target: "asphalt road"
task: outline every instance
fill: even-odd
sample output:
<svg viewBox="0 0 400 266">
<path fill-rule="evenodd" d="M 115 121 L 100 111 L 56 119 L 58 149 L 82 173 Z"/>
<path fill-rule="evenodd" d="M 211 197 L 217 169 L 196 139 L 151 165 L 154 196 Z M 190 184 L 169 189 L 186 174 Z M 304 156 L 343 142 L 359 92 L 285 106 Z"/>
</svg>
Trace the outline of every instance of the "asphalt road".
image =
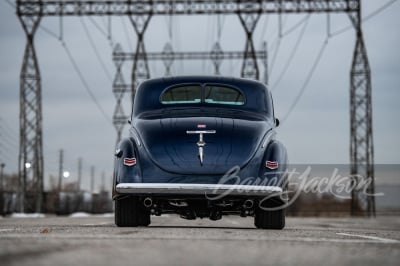
<svg viewBox="0 0 400 266">
<path fill-rule="evenodd" d="M 152 226 L 145 228 L 119 228 L 114 225 L 112 217 L 97 217 L 75 218 L 61 217 L 39 218 L 0 218 L 0 265 L 158 265 L 400 265 L 400 217 L 379 217 L 375 219 L 329 218 L 287 218 L 287 227 L 282 231 L 254 229 L 252 218 L 228 217 L 216 222 L 207 219 L 190 221 L 183 220 L 176 216 L 152 217 Z"/>
</svg>

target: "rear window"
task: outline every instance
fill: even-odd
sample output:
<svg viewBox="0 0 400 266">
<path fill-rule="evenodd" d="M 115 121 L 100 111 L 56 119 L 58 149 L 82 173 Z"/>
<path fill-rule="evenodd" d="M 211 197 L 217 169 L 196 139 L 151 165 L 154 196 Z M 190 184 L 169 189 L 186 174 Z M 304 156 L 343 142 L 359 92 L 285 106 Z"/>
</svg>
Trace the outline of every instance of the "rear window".
<svg viewBox="0 0 400 266">
<path fill-rule="evenodd" d="M 244 105 L 245 101 L 244 95 L 239 91 L 235 89 L 229 87 L 217 86 L 211 86 L 207 85 L 205 88 L 205 101 L 206 103 L 217 104 L 240 105 Z"/>
<path fill-rule="evenodd" d="M 218 85 L 205 85 L 204 87 L 200 85 L 185 85 L 171 88 L 165 91 L 161 96 L 160 100 L 162 104 L 191 104 L 202 103 L 215 104 L 238 105 L 245 105 L 245 98 L 242 92 L 236 89 L 229 87 Z"/>
<path fill-rule="evenodd" d="M 194 86 L 195 85 L 192 85 L 188 86 L 181 86 L 172 88 L 163 93 L 161 99 L 161 103 L 164 104 L 181 104 L 200 103 L 202 98 L 202 88 L 200 85 Z"/>
</svg>

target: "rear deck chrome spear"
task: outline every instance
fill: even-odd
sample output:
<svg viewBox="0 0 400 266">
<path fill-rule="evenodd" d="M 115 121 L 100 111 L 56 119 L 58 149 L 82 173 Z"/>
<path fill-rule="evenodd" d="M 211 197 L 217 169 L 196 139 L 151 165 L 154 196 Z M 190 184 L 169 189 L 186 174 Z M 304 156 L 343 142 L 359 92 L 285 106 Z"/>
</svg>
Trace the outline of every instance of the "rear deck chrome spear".
<svg viewBox="0 0 400 266">
<path fill-rule="evenodd" d="M 204 147 L 206 144 L 206 143 L 203 138 L 203 134 L 215 134 L 216 132 L 216 130 L 197 130 L 193 131 L 186 131 L 187 134 L 199 134 L 199 140 L 197 143 L 199 150 L 198 156 L 200 161 L 200 164 L 203 165 L 204 159 Z"/>
</svg>

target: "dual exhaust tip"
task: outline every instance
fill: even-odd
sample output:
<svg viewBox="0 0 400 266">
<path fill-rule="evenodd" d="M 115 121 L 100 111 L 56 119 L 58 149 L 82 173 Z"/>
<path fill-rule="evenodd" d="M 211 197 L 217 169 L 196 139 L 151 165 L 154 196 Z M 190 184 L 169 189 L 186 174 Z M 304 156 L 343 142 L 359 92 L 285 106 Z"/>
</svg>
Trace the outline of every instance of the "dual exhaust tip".
<svg viewBox="0 0 400 266">
<path fill-rule="evenodd" d="M 245 209 L 249 209 L 253 208 L 254 204 L 254 201 L 249 199 L 247 200 L 245 200 L 243 204 L 243 208 Z"/>
<path fill-rule="evenodd" d="M 143 201 L 143 203 L 146 208 L 150 208 L 153 204 L 153 202 L 152 198 L 148 197 L 146 197 Z"/>
</svg>

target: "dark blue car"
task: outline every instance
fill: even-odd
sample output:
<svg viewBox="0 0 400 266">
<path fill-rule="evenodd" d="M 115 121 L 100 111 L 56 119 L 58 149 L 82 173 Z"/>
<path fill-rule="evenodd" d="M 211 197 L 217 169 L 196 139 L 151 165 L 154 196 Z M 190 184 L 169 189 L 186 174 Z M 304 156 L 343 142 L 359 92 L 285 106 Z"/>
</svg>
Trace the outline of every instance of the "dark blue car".
<svg viewBox="0 0 400 266">
<path fill-rule="evenodd" d="M 178 213 L 184 219 L 209 218 L 217 221 L 224 215 L 253 216 L 256 228 L 281 229 L 285 226 L 286 181 L 287 155 L 285 147 L 275 139 L 276 131 L 279 121 L 275 118 L 271 93 L 264 84 L 256 81 L 243 79 L 207 76 L 186 76 L 154 79 L 143 82 L 138 88 L 134 99 L 129 136 L 118 144 L 116 151 L 113 188 L 113 198 L 115 202 L 115 222 L 117 226 L 146 226 L 150 224 L 150 216 L 168 213 Z"/>
</svg>

